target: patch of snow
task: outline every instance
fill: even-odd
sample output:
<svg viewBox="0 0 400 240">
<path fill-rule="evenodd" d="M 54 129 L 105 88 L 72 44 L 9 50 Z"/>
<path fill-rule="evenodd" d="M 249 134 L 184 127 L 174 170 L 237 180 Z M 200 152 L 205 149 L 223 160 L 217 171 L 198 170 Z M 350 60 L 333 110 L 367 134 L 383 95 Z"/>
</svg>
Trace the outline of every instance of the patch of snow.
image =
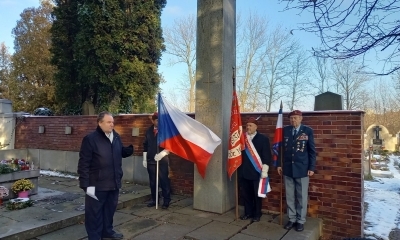
<svg viewBox="0 0 400 240">
<path fill-rule="evenodd" d="M 374 181 L 364 181 L 364 201 L 368 203 L 368 208 L 365 214 L 365 222 L 364 233 L 367 235 L 374 235 L 385 240 L 389 240 L 389 235 L 392 229 L 399 227 L 398 221 L 400 208 L 400 173 L 394 166 L 394 161 L 400 158 L 396 156 L 390 156 L 388 165 L 389 171 L 393 174 L 393 178 L 380 178 L 376 177 Z M 379 156 L 380 155 L 374 155 L 374 157 Z M 377 169 L 372 171 L 378 171 Z"/>
<path fill-rule="evenodd" d="M 76 176 L 65 174 L 59 172 L 46 170 L 40 170 L 40 174 L 48 176 L 53 176 L 62 177 L 69 178 L 78 179 L 78 177 Z"/>
</svg>

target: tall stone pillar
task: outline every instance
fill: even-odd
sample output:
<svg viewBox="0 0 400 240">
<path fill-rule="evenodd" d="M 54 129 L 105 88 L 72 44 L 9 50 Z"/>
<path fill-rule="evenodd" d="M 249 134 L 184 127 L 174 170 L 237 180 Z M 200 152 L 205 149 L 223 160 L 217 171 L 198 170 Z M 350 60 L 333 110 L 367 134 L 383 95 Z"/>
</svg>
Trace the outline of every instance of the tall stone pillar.
<svg viewBox="0 0 400 240">
<path fill-rule="evenodd" d="M 194 198 L 193 206 L 195 209 L 219 213 L 224 213 L 235 206 L 234 177 L 230 180 L 227 174 L 227 152 L 232 94 L 232 67 L 235 67 L 236 61 L 236 0 L 197 0 L 197 28 L 196 71 L 196 95 L 195 118 L 208 127 L 222 139 L 222 144 L 215 151 L 213 156 L 208 165 L 205 178 L 204 180 L 195 169 L 194 178 Z"/>
<path fill-rule="evenodd" d="M 15 117 L 13 113 L 12 112 L 12 103 L 10 100 L 6 99 L 0 99 L 0 150 L 10 149 L 14 149 L 15 124 Z"/>
</svg>

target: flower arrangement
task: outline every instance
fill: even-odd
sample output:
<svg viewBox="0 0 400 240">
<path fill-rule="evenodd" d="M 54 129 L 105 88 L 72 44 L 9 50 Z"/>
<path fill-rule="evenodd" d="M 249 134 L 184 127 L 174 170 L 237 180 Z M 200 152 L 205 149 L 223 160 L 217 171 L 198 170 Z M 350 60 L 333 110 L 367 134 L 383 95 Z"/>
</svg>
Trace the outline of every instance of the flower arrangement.
<svg viewBox="0 0 400 240">
<path fill-rule="evenodd" d="M 30 170 L 31 168 L 30 163 L 24 159 L 15 159 L 13 158 L 9 160 L 1 160 L 0 163 L 0 174 L 4 174 L 13 172 L 17 171 Z"/>
<path fill-rule="evenodd" d="M 33 202 L 32 200 L 24 199 L 16 198 L 18 199 L 13 199 L 7 202 L 6 207 L 9 210 L 16 210 L 23 209 L 28 207 L 33 206 Z"/>
<path fill-rule="evenodd" d="M 2 204 L 3 200 L 2 200 L 3 198 L 8 196 L 9 192 L 9 191 L 6 187 L 2 186 L 0 186 L 0 207 Z"/>
<path fill-rule="evenodd" d="M 6 187 L 2 186 L 0 186 L 0 199 L 1 199 L 8 196 L 9 195 L 9 191 Z"/>
<path fill-rule="evenodd" d="M 23 191 L 27 191 L 33 189 L 31 188 L 35 188 L 34 187 L 33 183 L 29 180 L 25 179 L 20 179 L 13 183 L 13 184 L 11 188 L 12 191 L 16 193 Z"/>
</svg>

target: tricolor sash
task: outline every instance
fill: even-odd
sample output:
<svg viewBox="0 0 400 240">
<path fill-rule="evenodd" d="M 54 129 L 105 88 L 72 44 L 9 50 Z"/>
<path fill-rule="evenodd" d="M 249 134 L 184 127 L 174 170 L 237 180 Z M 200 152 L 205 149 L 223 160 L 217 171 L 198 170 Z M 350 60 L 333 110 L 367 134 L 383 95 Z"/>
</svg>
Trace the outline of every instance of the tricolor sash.
<svg viewBox="0 0 400 240">
<path fill-rule="evenodd" d="M 256 171 L 260 173 L 260 178 L 258 190 L 258 197 L 260 197 L 265 198 L 267 193 L 271 191 L 270 185 L 269 182 L 269 177 L 265 178 L 261 178 L 262 164 L 263 166 L 261 159 L 256 150 L 253 144 L 249 139 L 248 135 L 246 133 L 245 144 L 245 152 Z"/>
</svg>

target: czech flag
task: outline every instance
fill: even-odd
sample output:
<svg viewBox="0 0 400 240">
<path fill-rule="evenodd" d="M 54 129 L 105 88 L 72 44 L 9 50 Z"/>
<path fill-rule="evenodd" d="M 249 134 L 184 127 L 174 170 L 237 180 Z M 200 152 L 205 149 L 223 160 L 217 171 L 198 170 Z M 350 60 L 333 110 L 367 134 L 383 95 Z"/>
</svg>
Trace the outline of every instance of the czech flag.
<svg viewBox="0 0 400 240">
<path fill-rule="evenodd" d="M 277 163 L 279 159 L 280 149 L 281 146 L 283 141 L 283 135 L 282 137 L 283 131 L 282 133 L 283 121 L 282 110 L 283 106 L 281 101 L 278 117 L 278 118 L 275 131 L 272 149 L 273 151 L 273 164 L 276 168 L 277 167 Z"/>
<path fill-rule="evenodd" d="M 196 164 L 199 174 L 204 178 L 207 165 L 216 147 L 221 144 L 221 139 L 206 126 L 188 116 L 167 102 L 164 97 L 163 98 L 159 92 L 158 97 L 158 145 L 166 149 L 180 157 L 192 162 Z"/>
<path fill-rule="evenodd" d="M 245 141 L 241 119 L 236 91 L 234 89 L 233 94 L 231 110 L 231 114 L 230 131 L 228 146 L 228 176 L 231 178 L 232 175 L 242 163 L 242 158 L 241 154 L 245 147 Z"/>
</svg>

